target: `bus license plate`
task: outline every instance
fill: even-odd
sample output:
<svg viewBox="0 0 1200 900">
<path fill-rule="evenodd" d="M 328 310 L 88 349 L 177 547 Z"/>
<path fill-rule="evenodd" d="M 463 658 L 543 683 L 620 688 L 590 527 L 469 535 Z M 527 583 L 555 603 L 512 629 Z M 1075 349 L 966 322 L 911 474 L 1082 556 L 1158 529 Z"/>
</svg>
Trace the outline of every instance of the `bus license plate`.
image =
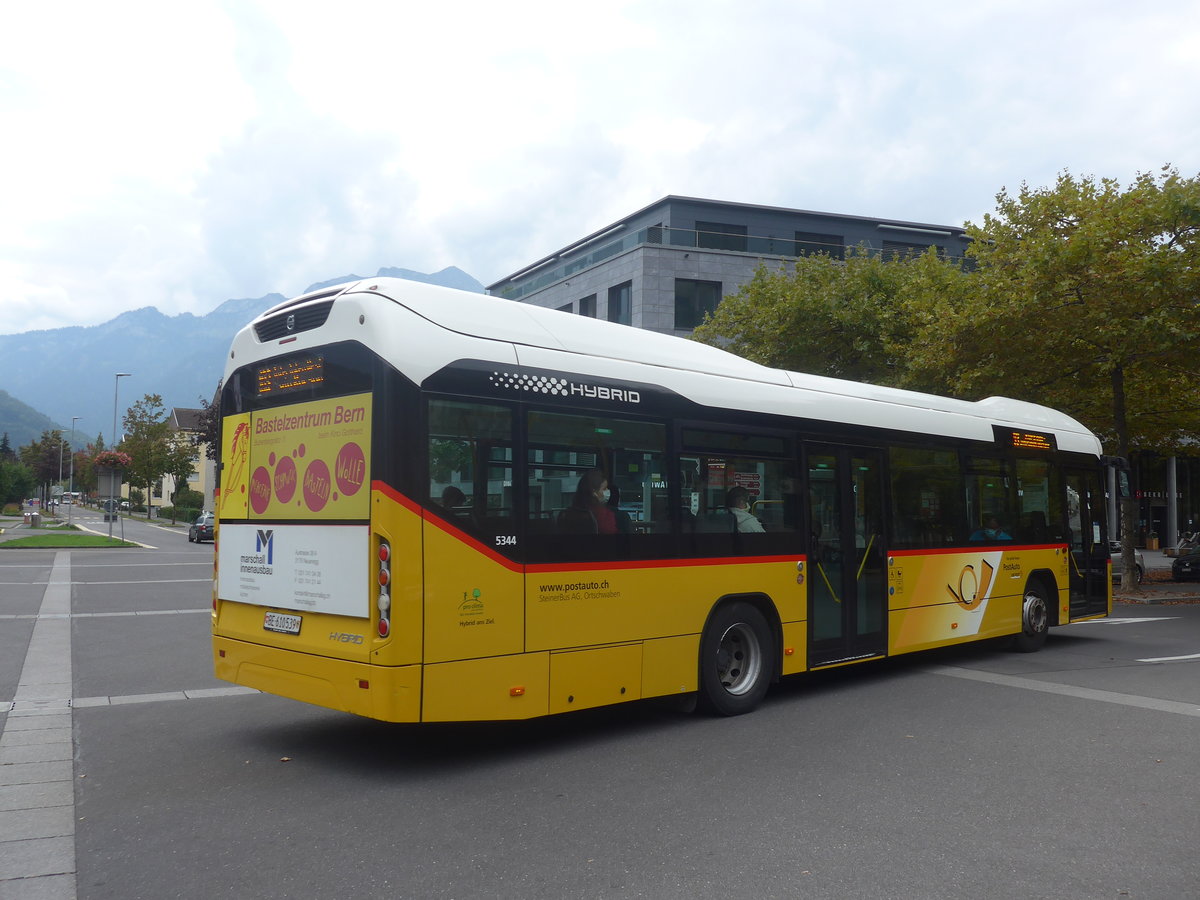
<svg viewBox="0 0 1200 900">
<path fill-rule="evenodd" d="M 264 630 L 281 633 L 297 635 L 300 633 L 302 617 L 297 615 L 292 615 L 266 611 L 264 621 Z"/>
</svg>

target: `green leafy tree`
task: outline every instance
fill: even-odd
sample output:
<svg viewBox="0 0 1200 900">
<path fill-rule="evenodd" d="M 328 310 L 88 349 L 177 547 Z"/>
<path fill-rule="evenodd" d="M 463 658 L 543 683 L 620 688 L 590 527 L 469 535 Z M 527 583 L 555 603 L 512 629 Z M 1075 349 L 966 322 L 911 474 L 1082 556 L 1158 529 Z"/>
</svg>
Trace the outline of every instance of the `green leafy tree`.
<svg viewBox="0 0 1200 900">
<path fill-rule="evenodd" d="M 0 458 L 0 504 L 19 502 L 31 496 L 35 491 L 37 482 L 32 471 L 25 465 L 17 460 L 14 453 L 10 458 Z"/>
<path fill-rule="evenodd" d="M 944 302 L 931 306 L 926 327 L 911 350 L 910 365 L 936 374 L 962 395 L 976 397 L 999 393 L 1043 403 L 1071 413 L 1101 435 L 1109 449 L 1125 456 L 1136 448 L 1168 449 L 1192 442 L 1200 429 L 1200 404 L 1182 397 L 1179 388 L 1195 379 L 1200 338 L 1200 180 L 1182 178 L 1168 167 L 1156 175 L 1142 174 L 1125 190 L 1114 180 L 1061 174 L 1053 187 L 1035 189 L 1023 184 L 1015 196 L 1000 192 L 996 211 L 968 230 L 978 268 L 975 290 L 966 302 Z"/>
<path fill-rule="evenodd" d="M 822 254 L 799 258 L 793 266 L 776 271 L 761 266 L 747 286 L 723 300 L 715 312 L 694 333 L 695 338 L 769 366 L 814 374 L 897 386 L 920 387 L 929 374 L 909 367 L 908 352 L 917 331 L 923 326 L 929 305 L 928 297 L 960 297 L 970 289 L 970 277 L 958 261 L 939 257 L 935 251 L 888 260 L 860 248 L 850 251 L 844 261 Z"/>
<path fill-rule="evenodd" d="M 214 461 L 218 459 L 220 451 L 220 423 L 219 400 L 222 384 L 218 381 L 213 401 L 209 401 L 202 397 L 199 399 L 201 411 L 198 417 L 200 428 L 198 432 L 188 435 L 194 447 L 199 448 L 203 447 L 207 458 Z"/>
<path fill-rule="evenodd" d="M 186 483 L 188 478 L 195 472 L 196 450 L 192 442 L 186 437 L 176 434 L 169 440 L 164 463 L 164 474 L 172 476 L 177 487 L 171 498 L 172 514 L 172 524 L 176 521 L 176 509 L 179 505 L 176 495 L 187 490 Z"/>
<path fill-rule="evenodd" d="M 62 457 L 69 449 L 69 443 L 63 441 L 62 431 L 58 429 L 44 430 L 40 438 L 19 449 L 20 460 L 27 466 L 34 476 L 36 485 L 45 485 L 58 482 Z"/>
<path fill-rule="evenodd" d="M 168 472 L 173 442 L 167 414 L 159 394 L 147 394 L 129 408 L 123 418 L 126 435 L 120 446 L 121 450 L 130 456 L 131 461 L 126 473 L 126 479 L 130 484 L 145 488 L 147 497 L 153 497 L 153 486 Z M 147 518 L 151 514 L 147 505 Z"/>
<path fill-rule="evenodd" d="M 965 304 L 933 304 L 928 325 L 911 349 L 913 365 L 957 384 L 957 391 L 969 398 L 1001 393 L 1050 405 L 1072 414 L 1101 436 L 1107 450 L 1126 458 L 1137 449 L 1169 450 L 1192 445 L 1200 433 L 1200 405 L 1191 396 L 1200 348 L 1200 180 L 1182 178 L 1174 168 L 1164 167 L 1160 172 L 1139 174 L 1126 189 L 1115 180 L 1061 174 L 1053 186 L 998 193 L 996 211 L 968 230 L 978 268 L 977 290 Z M 1128 567 L 1132 567 L 1132 499 L 1121 506 Z"/>
</svg>

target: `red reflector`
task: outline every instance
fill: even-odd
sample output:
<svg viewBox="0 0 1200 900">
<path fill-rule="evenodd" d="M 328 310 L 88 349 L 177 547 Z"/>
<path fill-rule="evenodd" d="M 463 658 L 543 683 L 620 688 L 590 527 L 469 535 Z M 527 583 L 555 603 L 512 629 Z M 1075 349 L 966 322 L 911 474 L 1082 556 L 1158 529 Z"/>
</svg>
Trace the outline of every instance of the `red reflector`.
<svg viewBox="0 0 1200 900">
<path fill-rule="evenodd" d="M 390 558 L 390 549 L 389 545 L 385 543 L 380 543 L 379 548 L 378 555 L 381 562 L 387 562 Z"/>
<path fill-rule="evenodd" d="M 387 619 L 380 619 L 378 626 L 378 632 L 381 637 L 386 637 L 390 632 L 390 625 Z"/>
<path fill-rule="evenodd" d="M 370 685 L 369 686 L 369 681 L 361 678 L 358 682 L 358 686 L 362 689 L 369 689 Z"/>
<path fill-rule="evenodd" d="M 378 577 L 379 584 L 382 586 L 387 586 L 390 581 L 390 574 L 387 568 L 381 568 Z"/>
<path fill-rule="evenodd" d="M 219 650 L 219 657 L 221 658 L 225 658 L 226 654 L 226 650 Z"/>
</svg>

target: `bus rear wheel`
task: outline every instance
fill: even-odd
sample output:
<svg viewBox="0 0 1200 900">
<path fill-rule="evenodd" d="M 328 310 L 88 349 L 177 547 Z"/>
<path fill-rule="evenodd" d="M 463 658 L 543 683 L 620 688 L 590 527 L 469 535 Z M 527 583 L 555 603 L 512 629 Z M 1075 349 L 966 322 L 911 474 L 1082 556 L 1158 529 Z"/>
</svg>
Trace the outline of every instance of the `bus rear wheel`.
<svg viewBox="0 0 1200 900">
<path fill-rule="evenodd" d="M 1040 584 L 1031 583 L 1026 587 L 1022 608 L 1022 632 L 1012 638 L 1012 648 L 1019 652 L 1033 652 L 1039 650 L 1045 643 L 1049 626 L 1049 607 L 1045 590 Z"/>
<path fill-rule="evenodd" d="M 715 714 L 729 716 L 744 714 L 756 708 L 764 698 L 775 669 L 774 639 L 766 618 L 758 608 L 746 602 L 735 602 L 719 608 L 712 617 L 702 637 L 700 646 L 699 699 L 704 710 Z"/>
</svg>

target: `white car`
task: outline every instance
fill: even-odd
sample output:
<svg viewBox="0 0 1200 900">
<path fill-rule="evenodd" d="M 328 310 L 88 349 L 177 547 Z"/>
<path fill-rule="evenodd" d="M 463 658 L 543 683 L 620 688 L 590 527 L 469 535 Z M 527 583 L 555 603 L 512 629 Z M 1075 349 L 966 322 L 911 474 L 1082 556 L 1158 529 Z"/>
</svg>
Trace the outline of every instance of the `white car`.
<svg viewBox="0 0 1200 900">
<path fill-rule="evenodd" d="M 1110 541 L 1110 549 L 1112 564 L 1112 570 L 1114 577 L 1120 575 L 1124 572 L 1124 561 L 1122 553 L 1122 543 L 1118 541 Z M 1133 583 L 1141 584 L 1145 576 L 1145 562 L 1141 550 L 1134 548 L 1135 575 Z"/>
</svg>

